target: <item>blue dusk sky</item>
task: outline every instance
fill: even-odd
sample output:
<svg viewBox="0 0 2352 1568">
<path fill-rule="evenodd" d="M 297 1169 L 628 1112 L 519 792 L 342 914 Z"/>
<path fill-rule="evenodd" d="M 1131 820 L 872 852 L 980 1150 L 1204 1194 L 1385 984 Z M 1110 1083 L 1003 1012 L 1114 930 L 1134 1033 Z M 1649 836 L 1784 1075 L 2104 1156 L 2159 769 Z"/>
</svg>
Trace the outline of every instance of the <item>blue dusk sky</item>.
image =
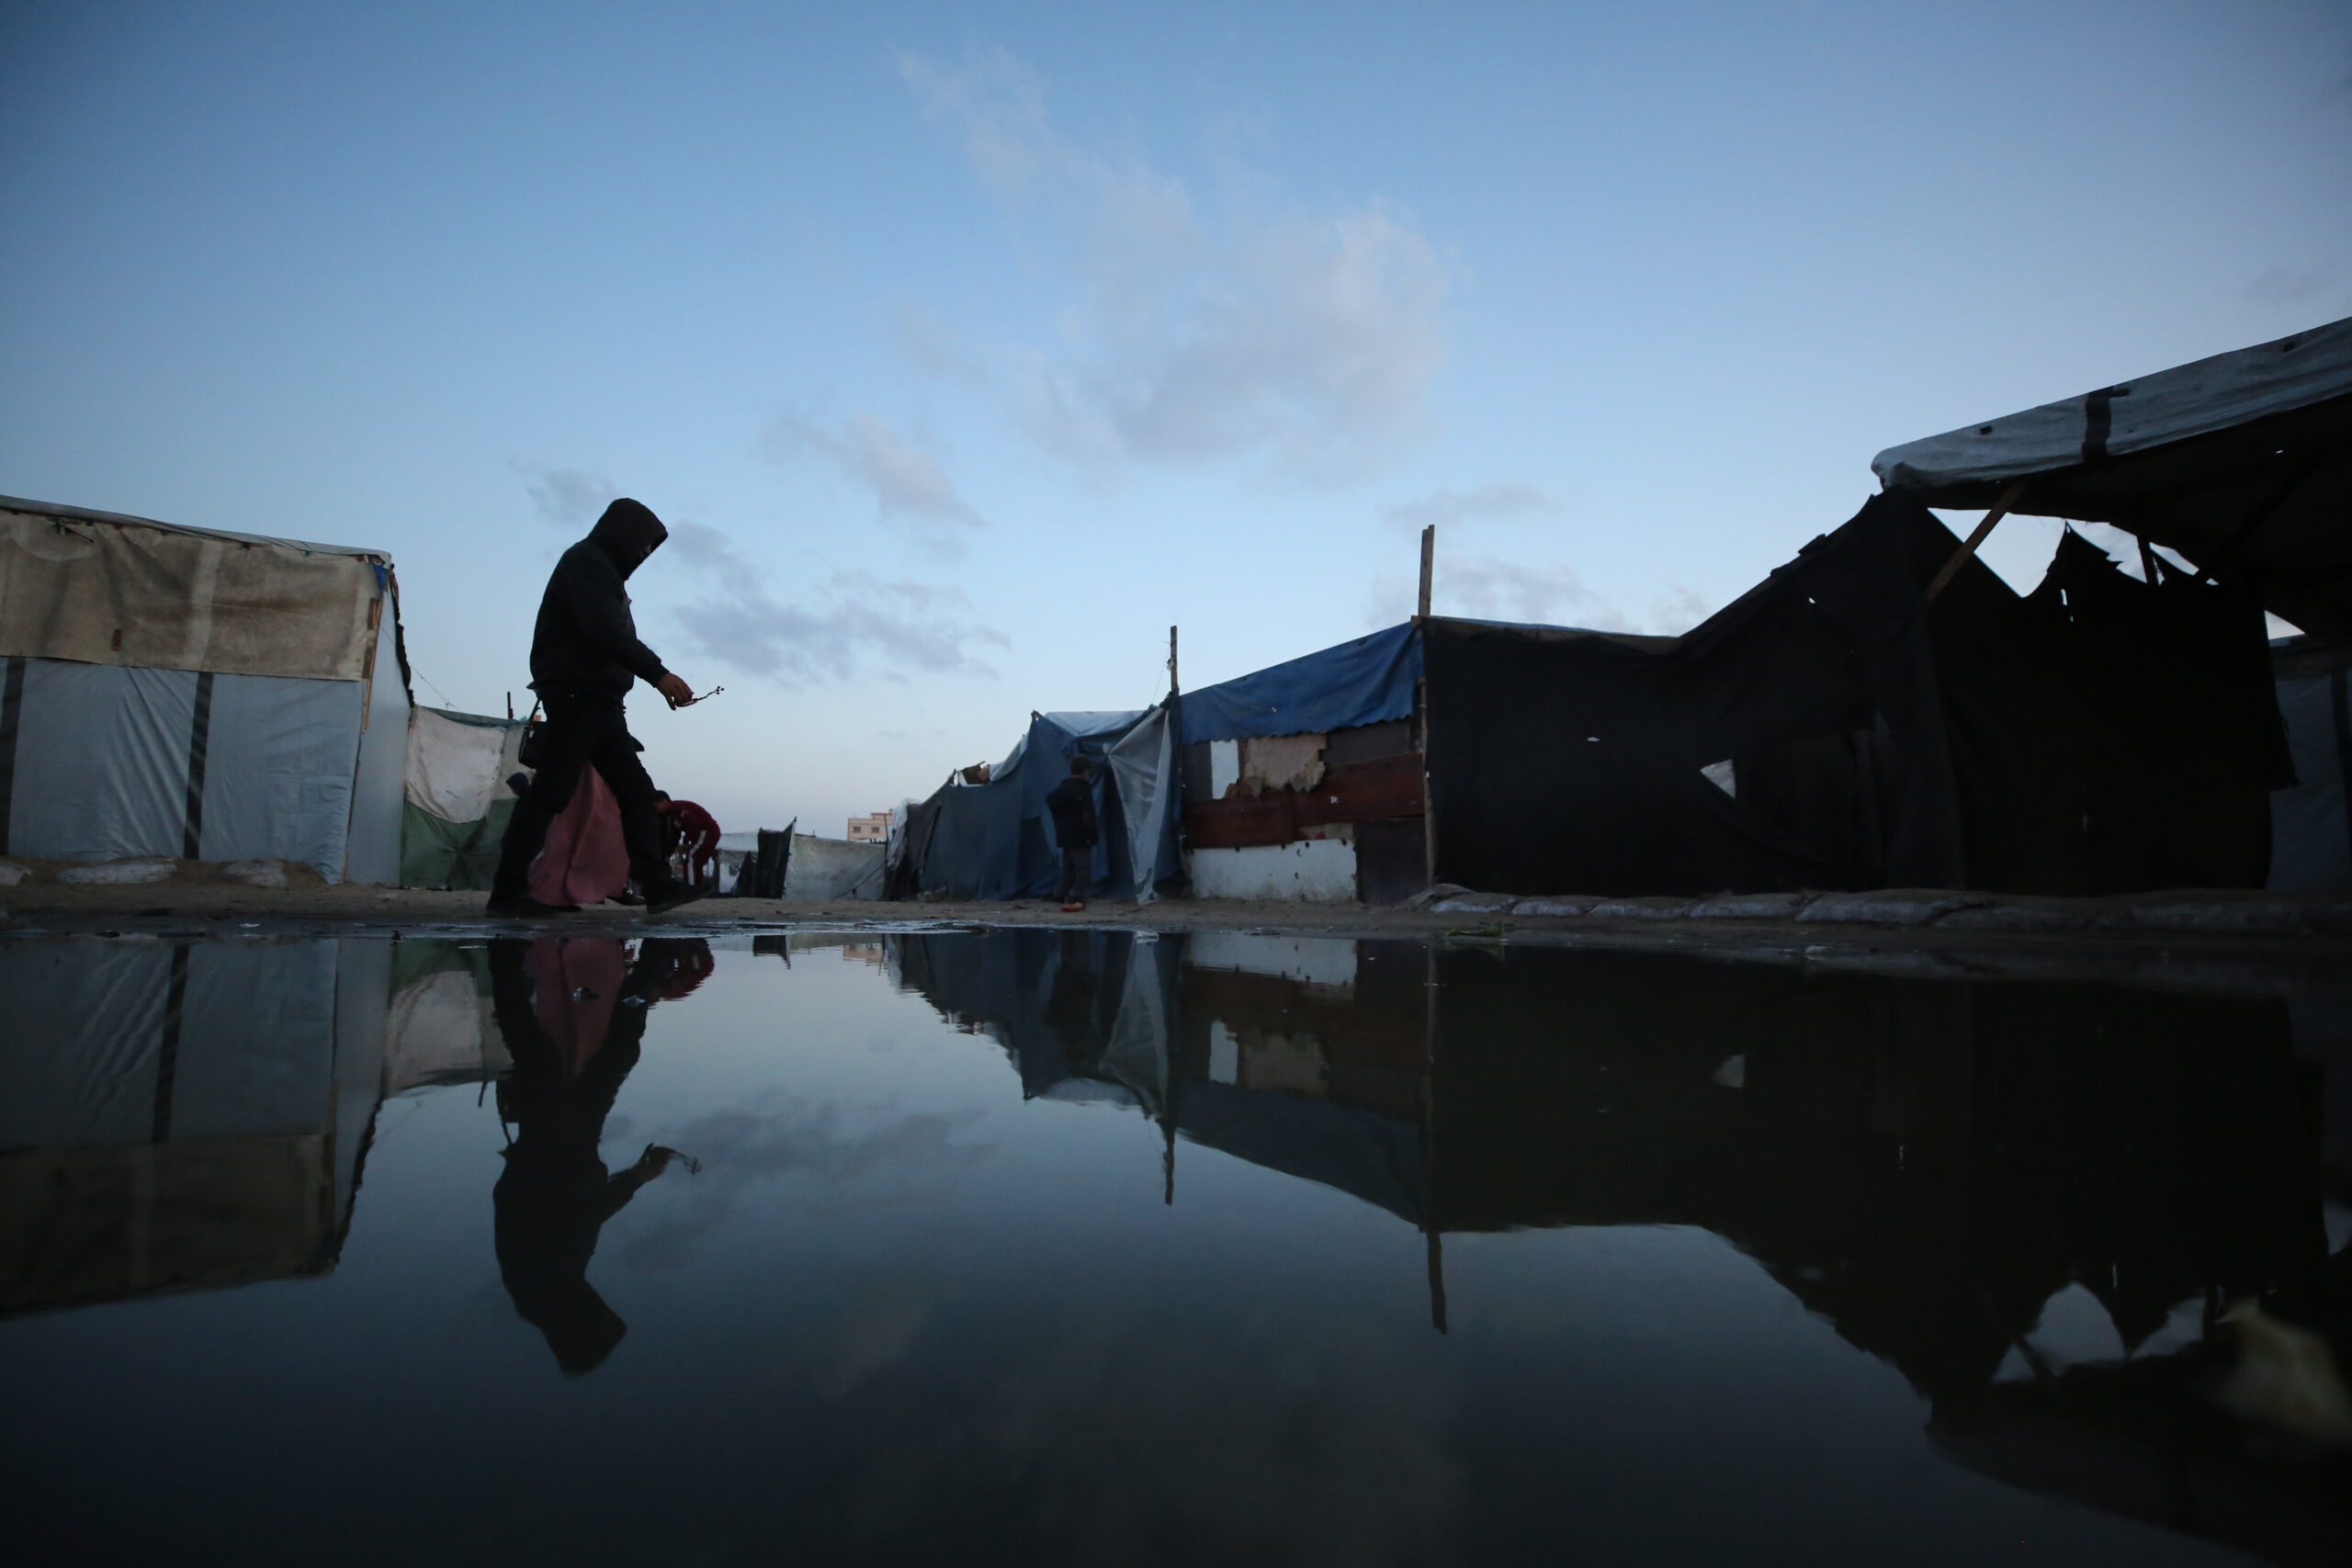
<svg viewBox="0 0 2352 1568">
<path fill-rule="evenodd" d="M 798 819 L 823 831 L 1009 750 L 1034 709 L 1140 707 L 1163 691 L 1167 627 L 1181 625 L 1185 683 L 1219 681 L 1409 615 L 1419 526 L 1437 523 L 1440 612 L 1680 632 L 1860 504 L 1881 447 L 2352 314 L 2352 7 L 2338 0 L 1897 5 L 1812 0 L 1617 5 L 107 5 L 0 7 L 0 491 L 225 528 L 385 547 L 396 558 L 420 699 L 483 712 L 523 692 L 530 623 L 548 565 L 616 493 L 649 502 L 674 535 L 633 586 L 646 639 L 716 702 L 674 715 L 644 692 L 632 706 L 657 779 L 740 829 Z M 1987 552 L 2021 586 L 2045 563 L 2056 525 L 2019 519 Z"/>
</svg>

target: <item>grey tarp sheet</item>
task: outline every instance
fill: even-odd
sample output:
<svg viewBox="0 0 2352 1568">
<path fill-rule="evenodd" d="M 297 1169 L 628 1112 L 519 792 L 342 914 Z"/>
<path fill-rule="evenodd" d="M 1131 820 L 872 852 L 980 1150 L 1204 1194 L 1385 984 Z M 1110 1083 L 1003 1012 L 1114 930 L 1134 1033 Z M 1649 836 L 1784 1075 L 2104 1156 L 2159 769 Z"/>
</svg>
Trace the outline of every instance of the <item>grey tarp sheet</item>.
<svg viewBox="0 0 2352 1568">
<path fill-rule="evenodd" d="M 130 856 L 168 856 L 213 861 L 266 858 L 309 864 L 331 883 L 344 876 L 361 739 L 361 704 L 368 690 L 360 682 L 122 668 L 41 659 L 0 660 L 0 742 L 6 748 L 7 788 L 0 805 L 0 853 L 91 862 Z M 397 801 L 389 807 L 397 833 Z"/>
<path fill-rule="evenodd" d="M 0 497 L 0 654 L 64 659 L 103 665 L 355 681 L 370 674 L 389 578 L 366 552 L 175 527 L 147 520 Z"/>
<path fill-rule="evenodd" d="M 846 900 L 876 899 L 881 896 L 886 848 L 881 842 L 857 843 L 795 833 L 786 867 L 784 897 L 795 899 Z"/>
<path fill-rule="evenodd" d="M 2209 357 L 2110 387 L 1886 449 L 1872 458 L 1872 469 L 1888 488 L 1932 490 L 1969 484 L 1992 485 L 2104 458 L 2118 458 L 2352 394 L 2352 317 L 2285 338 Z"/>
<path fill-rule="evenodd" d="M 1166 705 L 1149 710 L 1107 751 L 1107 761 L 1117 788 L 1125 830 L 1134 899 L 1140 905 L 1157 897 L 1155 884 L 1182 868 L 1172 825 L 1180 782 L 1175 771 L 1174 729 Z"/>
<path fill-rule="evenodd" d="M 2346 796 L 2347 769 L 2352 769 L 2352 691 L 2347 690 L 2347 671 L 2343 667 L 2296 671 L 2282 668 L 2277 692 L 2298 783 L 2272 794 L 2272 861 L 2267 887 L 2295 891 L 2352 891 L 2352 796 Z M 2351 661 L 2332 650 L 2309 663 Z"/>
<path fill-rule="evenodd" d="M 2352 642 L 2352 318 L 2259 345 L 2215 356 L 1885 450 L 1872 463 L 1885 488 L 1938 507 L 1988 508 L 2015 483 L 2023 484 L 2013 508 L 2023 513 L 2109 523 L 2170 549 L 2218 581 L 2255 588 L 2268 609 L 2310 632 Z"/>
<path fill-rule="evenodd" d="M 401 670 L 389 659 L 364 686 L 368 705 L 355 778 L 350 829 L 345 847 L 344 877 L 350 882 L 391 886 L 400 882 L 404 812 L 402 796 L 410 702 Z"/>
</svg>

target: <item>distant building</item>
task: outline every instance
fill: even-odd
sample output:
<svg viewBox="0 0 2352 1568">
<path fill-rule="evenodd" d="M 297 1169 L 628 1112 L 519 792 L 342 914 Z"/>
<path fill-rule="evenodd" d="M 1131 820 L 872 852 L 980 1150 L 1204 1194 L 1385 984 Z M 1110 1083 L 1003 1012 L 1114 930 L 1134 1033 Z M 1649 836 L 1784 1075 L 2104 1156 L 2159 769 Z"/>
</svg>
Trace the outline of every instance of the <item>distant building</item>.
<svg viewBox="0 0 2352 1568">
<path fill-rule="evenodd" d="M 852 842 L 887 842 L 892 812 L 887 810 L 865 816 L 847 818 L 846 839 Z"/>
</svg>

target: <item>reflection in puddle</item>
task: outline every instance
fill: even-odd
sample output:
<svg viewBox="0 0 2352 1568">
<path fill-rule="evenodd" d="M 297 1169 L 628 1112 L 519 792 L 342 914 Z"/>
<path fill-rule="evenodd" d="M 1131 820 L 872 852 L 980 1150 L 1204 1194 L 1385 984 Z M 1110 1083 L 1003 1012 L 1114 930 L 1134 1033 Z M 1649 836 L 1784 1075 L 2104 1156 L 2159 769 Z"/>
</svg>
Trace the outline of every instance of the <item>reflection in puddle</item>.
<svg viewBox="0 0 2352 1568">
<path fill-rule="evenodd" d="M 2339 1562 L 2352 1543 L 2341 1362 L 2351 1316 L 2352 1061 L 2333 1005 L 2068 984 L 1924 982 L 1634 954 L 1028 929 L 767 937 L 715 953 L 704 941 L 0 942 L 0 1410 L 44 1547 L 92 1562 L 205 1546 L 289 1556 L 300 1530 L 256 1479 L 326 1462 L 392 1476 L 463 1409 L 493 1407 L 538 1457 L 502 1496 L 450 1472 L 405 1498 L 345 1485 L 351 1523 L 398 1516 L 356 1559 L 963 1557 L 975 1539 L 1025 1559 L 1415 1561 L 1741 1559 L 1799 1530 L 1810 1561 L 2221 1561 Z M 156 1467 L 179 1504 L 134 1516 L 88 1506 L 126 1463 Z M 599 1487 L 607 1423 L 676 1434 Z"/>
<path fill-rule="evenodd" d="M 639 1055 L 649 1014 L 658 1002 L 686 998 L 715 968 L 707 944 L 697 939 L 646 939 L 630 960 L 618 941 L 568 942 L 547 939 L 529 943 L 502 942 L 490 948 L 488 960 L 494 1021 L 513 1065 L 497 1085 L 499 1120 L 511 1128 L 503 1171 L 493 1190 L 496 1249 L 502 1279 L 519 1315 L 542 1332 L 561 1370 L 576 1376 L 600 1366 L 626 1332 L 626 1325 L 585 1278 L 603 1227 L 681 1156 L 651 1143 L 624 1169 L 611 1173 L 600 1155 L 607 1116 Z"/>
</svg>

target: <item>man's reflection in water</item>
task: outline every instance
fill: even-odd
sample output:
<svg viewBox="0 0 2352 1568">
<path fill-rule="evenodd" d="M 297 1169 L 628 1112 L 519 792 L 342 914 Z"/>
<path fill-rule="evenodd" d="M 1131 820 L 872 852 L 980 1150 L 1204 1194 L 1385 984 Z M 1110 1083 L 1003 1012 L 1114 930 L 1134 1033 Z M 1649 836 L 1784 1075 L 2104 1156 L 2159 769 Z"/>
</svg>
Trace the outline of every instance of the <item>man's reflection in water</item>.
<svg viewBox="0 0 2352 1568">
<path fill-rule="evenodd" d="M 678 1156 L 675 1151 L 649 1144 L 635 1164 L 610 1174 L 598 1153 L 605 1122 L 639 1056 L 648 1015 L 657 1000 L 684 997 L 710 973 L 714 960 L 701 939 L 645 939 L 633 964 L 617 939 L 547 939 L 492 942 L 490 960 L 495 1018 L 515 1065 L 497 1087 L 501 1119 L 514 1124 L 504 1169 L 494 1189 L 495 1244 L 503 1279 L 520 1316 L 541 1330 L 564 1373 L 578 1377 L 603 1364 L 627 1328 L 584 1277 L 605 1223 Z"/>
</svg>

